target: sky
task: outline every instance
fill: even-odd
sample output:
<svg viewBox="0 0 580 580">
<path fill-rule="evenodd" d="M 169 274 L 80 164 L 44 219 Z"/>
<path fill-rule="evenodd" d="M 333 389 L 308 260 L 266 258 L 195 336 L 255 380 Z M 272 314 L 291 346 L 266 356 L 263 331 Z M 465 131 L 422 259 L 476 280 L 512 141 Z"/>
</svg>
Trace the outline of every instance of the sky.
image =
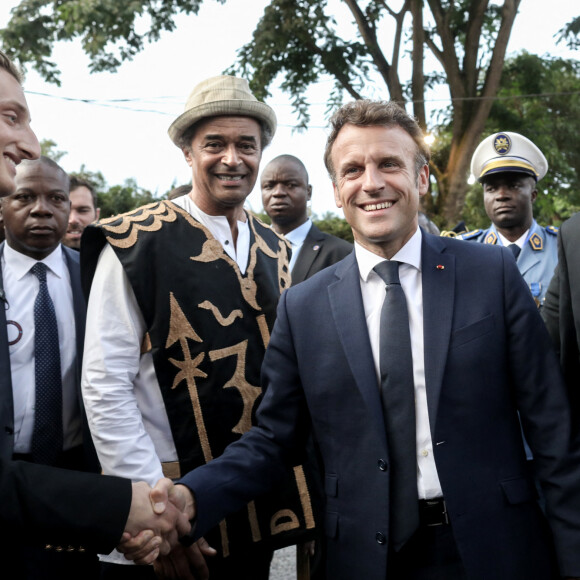
<svg viewBox="0 0 580 580">
<path fill-rule="evenodd" d="M 116 73 L 88 73 L 88 59 L 83 53 L 79 42 L 57 43 L 53 56 L 61 71 L 61 87 L 44 82 L 34 70 L 28 70 L 24 86 L 32 118 L 32 126 L 39 139 L 50 139 L 56 142 L 56 148 L 67 153 L 59 162 L 67 172 L 78 171 L 83 164 L 88 171 L 101 171 L 109 185 L 121 184 L 128 178 L 134 178 L 138 185 L 161 197 L 174 185 L 190 182 L 191 174 L 181 152 L 167 137 L 167 128 L 182 111 L 187 97 L 195 85 L 206 78 L 220 74 L 236 60 L 236 50 L 251 40 L 253 30 L 269 0 L 254 0 L 245 2 L 206 0 L 197 16 L 177 16 L 177 29 L 171 33 L 164 33 L 159 41 L 149 45 L 131 61 L 123 64 Z M 261 167 L 278 155 L 288 153 L 300 157 L 308 169 L 313 187 L 312 212 L 319 216 L 329 211 L 342 215 L 334 204 L 332 188 L 322 160 L 326 136 L 325 97 L 333 87 L 329 79 L 310 90 L 311 118 L 309 129 L 300 134 L 292 129 L 297 122 L 288 97 L 275 88 L 268 103 L 277 113 L 278 130 L 271 146 L 264 151 Z M 548 12 L 546 0 L 522 0 L 508 47 L 508 55 L 522 50 L 541 55 L 547 54 L 578 59 L 580 55 L 556 44 L 554 36 L 561 27 L 578 13 L 577 0 L 550 0 Z M 351 21 L 350 14 L 339 0 L 329 0 L 338 23 Z M 3 0 L 0 4 L 0 28 L 8 22 L 10 9 L 18 4 L 18 0 Z M 249 209 L 260 212 L 262 208 L 258 182 L 247 203 Z M 387 98 L 379 86 L 368 88 L 370 98 Z M 437 100 L 431 107 L 448 105 L 444 100 Z M 435 98 L 444 99 L 449 93 L 440 92 Z M 401 67 L 410 64 L 404 58 Z"/>
</svg>

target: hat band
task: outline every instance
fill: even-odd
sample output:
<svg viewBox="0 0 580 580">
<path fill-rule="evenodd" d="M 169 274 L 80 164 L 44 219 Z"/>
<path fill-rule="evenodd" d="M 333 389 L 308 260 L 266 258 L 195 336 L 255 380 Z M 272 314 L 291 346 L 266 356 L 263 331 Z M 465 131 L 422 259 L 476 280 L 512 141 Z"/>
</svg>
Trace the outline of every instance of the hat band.
<svg viewBox="0 0 580 580">
<path fill-rule="evenodd" d="M 524 172 L 528 173 L 538 178 L 539 174 L 532 165 L 522 160 L 520 160 L 502 158 L 495 161 L 492 161 L 485 166 L 481 173 L 480 178 L 490 173 L 495 173 L 501 171 L 508 171 L 510 170 Z"/>
</svg>

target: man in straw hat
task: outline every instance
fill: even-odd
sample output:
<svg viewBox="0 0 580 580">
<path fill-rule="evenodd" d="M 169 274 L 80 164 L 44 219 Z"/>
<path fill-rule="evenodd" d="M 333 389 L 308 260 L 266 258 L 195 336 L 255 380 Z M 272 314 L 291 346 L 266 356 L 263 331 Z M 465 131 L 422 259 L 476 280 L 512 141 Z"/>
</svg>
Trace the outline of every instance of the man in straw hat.
<svg viewBox="0 0 580 580">
<path fill-rule="evenodd" d="M 509 132 L 500 132 L 484 139 L 474 153 L 471 164 L 471 172 L 483 186 L 485 210 L 492 223 L 488 229 L 470 231 L 457 237 L 461 239 L 506 246 L 514 253 L 519 270 L 527 284 L 538 306 L 542 305 L 557 262 L 557 228 L 550 226 L 545 228 L 537 224 L 533 217 L 533 205 L 537 196 L 537 182 L 544 177 L 548 169 L 548 164 L 541 150 L 531 141 L 520 134 Z"/>
<path fill-rule="evenodd" d="M 244 211 L 243 206 L 255 183 L 262 154 L 277 129 L 274 111 L 253 96 L 245 79 L 219 75 L 195 86 L 187 101 L 184 112 L 169 127 L 169 137 L 181 149 L 193 175 L 190 194 L 172 200 L 154 203 L 87 228 L 83 238 L 84 283 L 90 291 L 83 379 L 84 398 L 95 444 L 104 472 L 155 483 L 164 474 L 173 479 L 221 455 L 225 448 L 251 427 L 261 394 L 259 374 L 281 292 L 290 285 L 288 244 L 271 229 Z M 250 504 L 205 535 L 220 554 L 209 562 L 212 579 L 227 578 L 267 579 L 273 547 L 295 543 L 297 533 L 314 527 L 309 495 L 303 470 L 297 466 L 284 489 Z M 118 573 L 119 565 L 103 565 L 105 575 Z M 124 563 L 113 554 L 108 562 Z"/>
</svg>

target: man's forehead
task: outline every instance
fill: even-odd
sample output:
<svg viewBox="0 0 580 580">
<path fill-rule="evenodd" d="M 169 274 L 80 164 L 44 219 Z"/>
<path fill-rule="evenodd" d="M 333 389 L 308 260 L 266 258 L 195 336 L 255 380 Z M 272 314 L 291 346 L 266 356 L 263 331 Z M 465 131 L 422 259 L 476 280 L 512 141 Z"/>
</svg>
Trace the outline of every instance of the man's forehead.
<svg viewBox="0 0 580 580">
<path fill-rule="evenodd" d="M 481 179 L 484 186 L 486 185 L 502 183 L 510 183 L 525 182 L 529 180 L 533 180 L 533 178 L 527 174 L 519 172 L 499 172 L 490 174 Z"/>
<path fill-rule="evenodd" d="M 305 171 L 301 165 L 292 159 L 284 159 L 282 160 L 273 160 L 266 166 L 262 174 L 262 178 L 273 178 L 274 176 L 280 179 L 290 179 L 305 178 Z"/>
<path fill-rule="evenodd" d="M 205 138 L 209 136 L 235 132 L 247 133 L 247 138 L 255 138 L 260 130 L 260 125 L 258 121 L 252 117 L 235 115 L 210 117 L 199 122 L 196 128 L 196 133 Z"/>
<path fill-rule="evenodd" d="M 17 188 L 25 186 L 50 184 L 52 187 L 57 186 L 60 190 L 68 192 L 68 176 L 64 171 L 57 167 L 52 167 L 38 161 L 30 162 L 24 161 L 17 167 L 16 180 L 16 184 Z"/>
<path fill-rule="evenodd" d="M 397 125 L 376 125 L 360 126 L 347 123 L 338 134 L 332 149 L 333 153 L 337 148 L 341 148 L 341 153 L 355 155 L 363 150 L 365 145 L 372 144 L 386 151 L 401 153 L 410 152 L 414 152 L 416 145 L 412 137 L 401 127 Z"/>
</svg>

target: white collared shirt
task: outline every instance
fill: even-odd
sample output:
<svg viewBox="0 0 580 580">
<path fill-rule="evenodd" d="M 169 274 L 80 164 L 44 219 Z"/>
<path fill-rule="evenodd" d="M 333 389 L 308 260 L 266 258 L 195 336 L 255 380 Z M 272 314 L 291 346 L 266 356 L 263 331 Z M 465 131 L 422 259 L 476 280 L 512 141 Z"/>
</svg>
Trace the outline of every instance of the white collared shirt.
<svg viewBox="0 0 580 580">
<path fill-rule="evenodd" d="M 423 307 L 421 264 L 421 249 L 422 235 L 419 227 L 410 240 L 393 256 L 392 260 L 401 262 L 399 273 L 401 285 L 405 293 L 408 310 L 412 352 L 416 410 L 417 487 L 419 499 L 439 497 L 442 493 L 434 458 L 428 411 L 424 358 Z M 373 267 L 385 259 L 367 250 L 355 241 L 355 252 L 360 274 L 360 282 L 366 321 L 370 339 L 377 380 L 377 389 L 380 384 L 380 316 L 385 296 L 385 282 L 373 271 Z"/>
<path fill-rule="evenodd" d="M 174 199 L 173 202 L 186 211 L 207 228 L 215 239 L 218 240 L 229 257 L 236 261 L 242 274 L 246 272 L 249 257 L 250 237 L 248 219 L 245 222 L 237 221 L 238 231 L 237 239 L 235 245 L 232 235 L 231 229 L 228 221 L 226 217 L 221 215 L 217 216 L 212 216 L 201 211 L 193 201 L 189 195 Z"/>
<path fill-rule="evenodd" d="M 498 231 L 497 232 L 500 241 L 503 246 L 508 247 L 513 243 L 517 245 L 521 249 L 522 249 L 526 241 L 530 231 L 529 228 L 523 235 L 514 242 L 510 241 Z"/>
<path fill-rule="evenodd" d="M 6 314 L 9 348 L 14 410 L 14 426 L 15 430 L 14 453 L 30 453 L 35 414 L 35 356 L 34 305 L 39 287 L 39 279 L 29 271 L 38 261 L 13 249 L 5 242 L 2 260 L 2 275 L 7 304 Z M 80 411 L 75 382 L 76 346 L 76 332 L 71 281 L 61 245 L 42 261 L 47 267 L 47 287 L 54 305 L 58 330 L 63 391 L 63 448 L 66 450 L 81 444 L 82 438 Z"/>
<path fill-rule="evenodd" d="M 305 223 L 284 235 L 285 238 L 290 242 L 292 251 L 289 267 L 290 273 L 292 271 L 305 240 L 312 226 L 312 221 L 308 218 Z"/>
</svg>

